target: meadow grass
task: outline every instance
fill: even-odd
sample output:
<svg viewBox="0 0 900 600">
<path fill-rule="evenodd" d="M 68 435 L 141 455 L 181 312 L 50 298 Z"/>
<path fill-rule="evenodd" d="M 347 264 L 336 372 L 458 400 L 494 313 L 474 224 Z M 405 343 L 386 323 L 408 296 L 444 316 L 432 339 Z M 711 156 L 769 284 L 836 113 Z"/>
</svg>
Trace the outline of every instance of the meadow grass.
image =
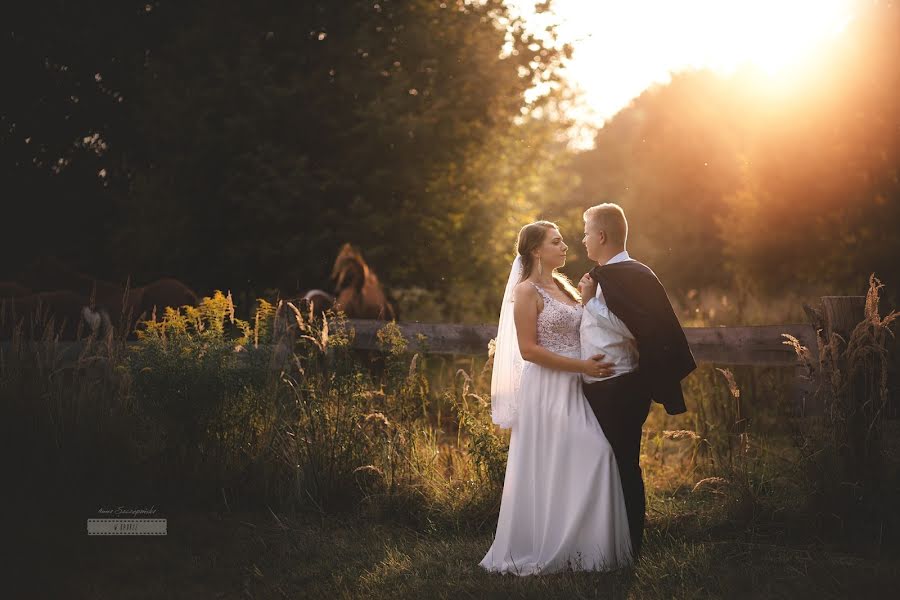
<svg viewBox="0 0 900 600">
<path fill-rule="evenodd" d="M 176 512 L 169 515 L 169 536 L 159 539 L 91 539 L 75 533 L 60 541 L 58 531 L 46 533 L 43 560 L 59 566 L 51 591 L 65 592 L 68 597 L 114 598 L 203 597 L 234 598 L 459 598 L 847 598 L 877 598 L 897 587 L 900 559 L 895 555 L 869 556 L 822 540 L 816 524 L 790 486 L 773 485 L 755 507 L 741 506 L 741 498 L 725 488 L 691 491 L 691 480 L 680 473 L 656 468 L 659 460 L 648 454 L 644 459 L 650 489 L 645 554 L 636 568 L 613 573 L 564 573 L 539 577 L 494 576 L 483 572 L 476 566 L 491 542 L 494 522 L 468 522 L 451 527 L 415 524 L 395 513 L 387 515 L 370 507 L 336 513 L 247 511 Z"/>
<path fill-rule="evenodd" d="M 690 412 L 672 419 L 655 405 L 645 427 L 642 462 L 649 496 L 645 555 L 636 568 L 614 573 L 571 573 L 521 578 L 485 574 L 476 566 L 493 540 L 509 435 L 491 426 L 489 415 L 490 362 L 483 357 L 438 357 L 411 353 L 395 325 L 380 331 L 381 351 L 358 353 L 340 314 L 317 316 L 258 301 L 252 320 L 237 320 L 231 298 L 218 292 L 195 308 L 185 307 L 142 325 L 137 348 L 127 347 L 124 338 L 85 336 L 73 361 L 52 341 L 52 328 L 37 328 L 46 343 L 33 347 L 21 329 L 0 358 L 5 466 L 14 507 L 47 517 L 38 524 L 17 520 L 12 529 L 24 575 L 32 561 L 52 565 L 55 576 L 30 583 L 36 595 L 126 598 L 173 596 L 204 597 L 573 597 L 670 598 L 721 597 L 875 597 L 898 584 L 898 525 L 889 508 L 900 496 L 900 453 L 897 421 L 877 417 L 878 434 L 856 466 L 877 467 L 878 478 L 849 482 L 880 502 L 850 503 L 838 492 L 847 472 L 834 420 L 800 418 L 788 409 L 791 370 L 703 366 L 684 383 Z M 108 503 L 158 506 L 169 519 L 169 536 L 157 539 L 101 539 L 84 536 L 83 520 Z M 872 370 L 885 368 L 862 349 L 885 342 L 884 329 L 874 331 L 869 310 L 867 327 L 882 337 L 856 336 L 855 350 Z M 269 349 L 287 332 L 291 353 L 279 363 Z"/>
</svg>

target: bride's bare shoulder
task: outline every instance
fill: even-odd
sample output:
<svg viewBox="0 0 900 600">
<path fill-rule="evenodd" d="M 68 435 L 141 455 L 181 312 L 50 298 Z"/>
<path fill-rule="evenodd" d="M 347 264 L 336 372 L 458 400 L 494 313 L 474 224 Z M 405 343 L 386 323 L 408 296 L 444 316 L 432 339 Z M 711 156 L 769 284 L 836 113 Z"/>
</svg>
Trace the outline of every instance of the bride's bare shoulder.
<svg viewBox="0 0 900 600">
<path fill-rule="evenodd" d="M 516 300 L 535 300 L 539 299 L 539 295 L 534 286 L 531 282 L 526 280 L 519 283 L 515 286 L 513 293 Z"/>
</svg>

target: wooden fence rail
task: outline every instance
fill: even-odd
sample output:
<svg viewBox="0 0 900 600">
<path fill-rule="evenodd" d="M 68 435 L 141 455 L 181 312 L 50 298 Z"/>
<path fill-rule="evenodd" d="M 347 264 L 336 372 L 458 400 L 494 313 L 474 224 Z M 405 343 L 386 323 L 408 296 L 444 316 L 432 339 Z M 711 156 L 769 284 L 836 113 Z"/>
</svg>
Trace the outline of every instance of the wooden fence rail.
<svg viewBox="0 0 900 600">
<path fill-rule="evenodd" d="M 794 350 L 785 344 L 782 334 L 791 334 L 815 353 L 817 349 L 815 329 L 810 325 L 804 324 L 732 327 L 693 327 L 685 328 L 687 340 L 697 361 L 729 365 L 747 365 L 788 366 L 798 364 Z M 426 351 L 437 354 L 487 354 L 489 341 L 496 336 L 497 327 L 493 325 L 477 325 L 402 323 L 398 325 L 413 351 Z M 361 349 L 374 349 L 378 348 L 376 333 L 385 324 L 380 321 L 352 320 L 347 322 L 355 331 L 354 346 Z M 417 341 L 420 335 L 424 337 L 424 344 Z"/>
<path fill-rule="evenodd" d="M 786 344 L 783 335 L 788 334 L 798 339 L 801 344 L 809 348 L 814 359 L 818 356 L 817 334 L 813 324 L 785 324 L 779 325 L 723 327 L 685 327 L 686 337 L 696 360 L 701 363 L 712 363 L 720 365 L 745 365 L 793 367 L 795 371 L 793 395 L 798 409 L 806 415 L 821 413 L 822 406 L 812 406 L 812 382 L 805 378 L 802 366 L 792 347 Z M 476 325 L 421 323 L 399 323 L 398 327 L 407 340 L 411 351 L 439 354 L 487 355 L 489 342 L 496 336 L 497 325 Z M 845 335 L 854 325 L 863 319 L 864 297 L 822 297 L 821 323 L 815 324 L 827 333 L 834 331 Z M 362 320 L 348 320 L 346 325 L 354 331 L 353 347 L 365 350 L 378 349 L 377 332 L 386 325 L 384 321 Z M 80 356 L 81 342 L 59 342 L 56 352 L 51 352 L 57 365 Z M 7 354 L 11 349 L 11 341 L 0 341 L 0 353 Z M 272 347 L 261 347 L 262 352 L 271 352 Z M 284 353 L 278 353 L 284 359 L 288 356 Z M 272 367 L 281 368 L 273 362 Z"/>
<path fill-rule="evenodd" d="M 684 331 L 696 361 L 726 365 L 798 366 L 798 359 L 793 349 L 785 343 L 784 333 L 793 336 L 810 349 L 815 358 L 818 354 L 816 330 L 810 324 L 786 324 L 780 325 L 720 327 L 687 327 Z M 496 336 L 497 325 L 481 324 L 477 325 L 427 323 L 399 323 L 398 327 L 409 342 L 411 351 L 439 354 L 487 355 L 489 342 Z M 826 331 L 834 329 L 843 331 L 862 319 L 863 297 L 822 297 L 824 326 Z M 368 320 L 347 320 L 347 326 L 354 330 L 354 348 L 369 350 L 378 349 L 377 332 L 386 325 L 384 321 Z M 59 349 L 67 357 L 77 358 L 81 345 L 77 342 L 59 342 Z M 11 348 L 9 341 L 0 341 L 0 351 L 9 352 Z"/>
<path fill-rule="evenodd" d="M 811 325 L 801 324 L 735 327 L 711 327 L 685 328 L 686 336 L 696 361 L 728 365 L 790 366 L 798 364 L 794 350 L 784 344 L 783 334 L 789 334 L 797 338 L 815 353 L 817 349 L 815 331 Z M 410 351 L 439 354 L 487 355 L 489 341 L 496 337 L 496 325 L 477 325 L 414 323 L 399 323 L 398 327 L 409 343 Z M 347 320 L 347 326 L 355 332 L 353 347 L 365 350 L 378 349 L 377 331 L 386 325 L 383 321 L 365 320 Z M 58 349 L 67 356 L 77 357 L 81 346 L 80 342 L 58 342 Z M 10 341 L 1 341 L 0 348 L 3 352 L 10 352 Z"/>
</svg>

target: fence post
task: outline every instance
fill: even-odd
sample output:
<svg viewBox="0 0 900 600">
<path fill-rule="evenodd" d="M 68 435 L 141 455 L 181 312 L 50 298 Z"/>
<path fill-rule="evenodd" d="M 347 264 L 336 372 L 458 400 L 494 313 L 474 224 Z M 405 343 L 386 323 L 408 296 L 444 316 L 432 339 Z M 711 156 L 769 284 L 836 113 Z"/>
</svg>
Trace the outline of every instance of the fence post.
<svg viewBox="0 0 900 600">
<path fill-rule="evenodd" d="M 825 345 L 829 344 L 833 333 L 837 334 L 845 341 L 840 350 L 844 349 L 851 333 L 856 326 L 864 318 L 865 296 L 824 296 L 820 298 L 822 309 L 814 326 L 822 331 L 821 339 Z M 822 387 L 823 381 L 816 382 L 810 381 L 800 386 L 802 390 L 804 409 L 801 414 L 812 415 L 824 415 L 826 397 L 821 396 L 815 397 L 814 392 L 818 386 L 820 393 L 829 394 L 827 387 Z M 816 357 L 822 352 L 824 348 L 819 348 Z M 814 404 L 809 402 L 814 399 Z"/>
<path fill-rule="evenodd" d="M 825 296 L 821 298 L 824 311 L 825 329 L 824 333 L 826 343 L 830 341 L 832 332 L 840 335 L 844 340 L 848 340 L 851 332 L 864 318 L 865 296 Z"/>
<path fill-rule="evenodd" d="M 832 332 L 840 335 L 845 341 L 849 340 L 849 336 L 858 323 L 864 318 L 865 296 L 824 296 L 820 297 L 821 310 L 803 305 L 812 326 L 817 331 L 821 331 L 821 341 L 825 344 L 830 343 Z M 811 379 L 804 365 L 798 364 L 795 370 L 793 400 L 797 416 L 820 416 L 824 414 L 825 398 L 816 394 L 817 389 L 820 393 L 828 393 L 822 386 L 824 382 Z M 823 348 L 810 346 L 814 368 L 818 368 L 818 361 Z"/>
<path fill-rule="evenodd" d="M 867 426 L 864 408 L 868 400 L 865 374 L 860 371 L 852 373 L 851 359 L 847 352 L 851 334 L 857 325 L 864 319 L 865 297 L 859 296 L 822 296 L 823 311 L 825 320 L 825 343 L 830 344 L 835 335 L 841 338 L 837 340 L 836 365 L 845 380 L 846 387 L 842 387 L 839 393 L 841 397 L 829 397 L 834 409 L 840 417 L 837 422 L 841 431 L 835 432 L 847 453 L 844 457 L 843 467 L 848 477 L 866 478 L 867 474 L 860 472 L 860 467 L 866 466 L 868 462 Z M 835 390 L 829 390 L 829 395 Z"/>
</svg>

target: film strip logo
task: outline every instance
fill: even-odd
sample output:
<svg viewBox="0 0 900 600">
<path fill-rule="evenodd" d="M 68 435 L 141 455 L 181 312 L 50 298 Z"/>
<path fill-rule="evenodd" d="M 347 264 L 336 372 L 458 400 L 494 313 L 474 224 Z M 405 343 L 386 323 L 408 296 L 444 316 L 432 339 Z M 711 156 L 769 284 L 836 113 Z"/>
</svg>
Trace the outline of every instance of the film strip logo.
<svg viewBox="0 0 900 600">
<path fill-rule="evenodd" d="M 162 518 L 152 519 L 113 519 L 101 519 L 87 519 L 87 532 L 89 536 L 118 536 L 123 535 L 154 536 L 167 535 L 167 519 Z"/>
</svg>

